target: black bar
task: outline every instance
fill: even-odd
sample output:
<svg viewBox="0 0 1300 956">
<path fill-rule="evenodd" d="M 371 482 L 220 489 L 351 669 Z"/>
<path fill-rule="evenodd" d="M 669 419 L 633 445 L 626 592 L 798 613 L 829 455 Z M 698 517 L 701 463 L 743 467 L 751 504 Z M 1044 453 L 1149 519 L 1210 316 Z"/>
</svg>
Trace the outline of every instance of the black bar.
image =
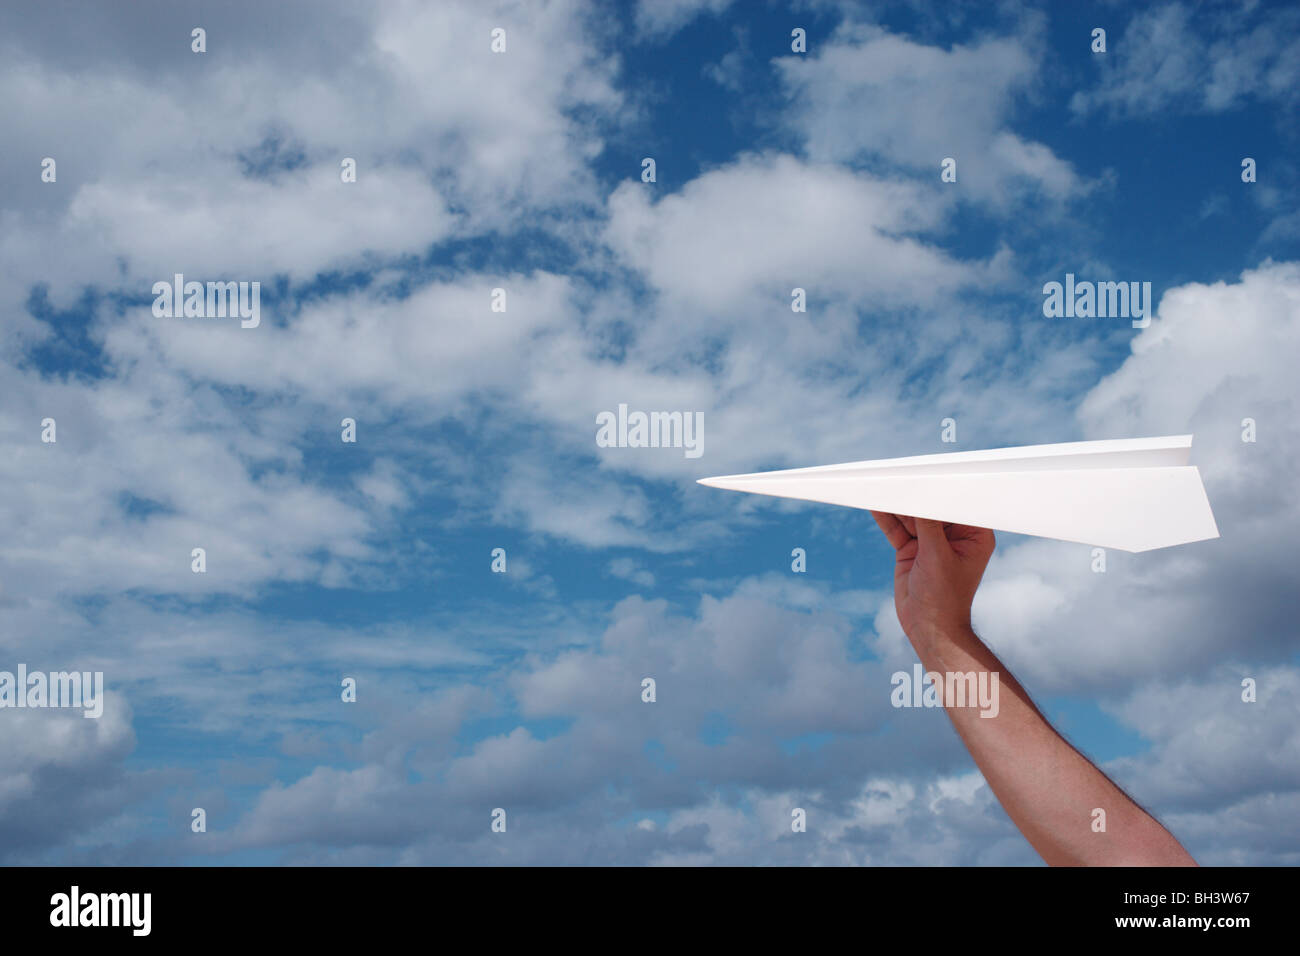
<svg viewBox="0 0 1300 956">
<path fill-rule="evenodd" d="M 1264 932 L 1273 938 L 1295 927 L 1294 870 L 1254 868 L 1145 869 L 949 868 L 694 869 L 633 868 L 83 868 L 0 868 L 0 912 L 7 942 L 33 937 L 52 943 L 76 933 L 76 942 L 153 940 L 202 943 L 400 941 L 405 934 L 450 947 L 446 932 L 466 930 L 478 942 L 498 941 L 503 933 L 529 933 L 539 945 L 554 935 L 635 947 L 652 939 L 672 946 L 683 937 L 662 935 L 668 930 L 740 938 L 789 931 L 810 942 L 845 931 L 858 943 L 898 937 L 931 944 L 951 932 L 967 943 L 989 945 L 1002 938 L 1049 943 L 1095 938 L 1185 942 L 1194 935 L 1226 946 Z M 108 900 L 106 921 L 118 910 L 120 926 L 53 926 L 52 918 L 70 921 L 73 885 L 81 903 L 77 920 L 98 918 L 102 894 L 149 894 L 149 934 L 137 936 L 131 924 L 143 929 L 143 895 L 139 912 L 119 895 Z M 1244 925 L 1190 926 L 1177 920 L 1246 920 Z M 1152 925 L 1117 925 L 1133 918 L 1154 921 Z"/>
</svg>

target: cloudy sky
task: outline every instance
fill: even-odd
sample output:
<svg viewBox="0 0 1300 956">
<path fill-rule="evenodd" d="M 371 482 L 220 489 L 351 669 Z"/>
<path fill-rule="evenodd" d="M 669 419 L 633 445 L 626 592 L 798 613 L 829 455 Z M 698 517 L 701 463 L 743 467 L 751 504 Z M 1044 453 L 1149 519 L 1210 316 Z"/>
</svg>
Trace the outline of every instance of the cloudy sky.
<svg viewBox="0 0 1300 956">
<path fill-rule="evenodd" d="M 1065 735 L 1170 827 L 1202 864 L 1300 863 L 1300 661 L 1296 654 L 1300 312 L 1300 10 L 1261 3 L 1057 4 L 694 0 L 384 3 L 144 0 L 0 7 L 0 520 L 0 669 L 103 671 L 108 700 L 98 721 L 69 710 L 0 710 L 0 860 L 10 863 L 1037 864 L 939 711 L 892 709 L 890 675 L 914 662 L 891 605 L 892 553 L 865 512 L 735 495 L 694 484 L 705 475 L 1008 445 L 1190 433 L 1222 538 L 1141 556 L 1110 552 L 1102 574 L 1085 546 L 1003 535 L 975 606 L 975 626 Z M 1156 305 L 1145 330 L 1122 318 L 1044 318 L 1043 284 L 1078 278 L 1150 282 Z M 154 316 L 152 284 L 173 277 L 260 282 L 262 322 Z M 704 453 L 597 446 L 596 416 L 619 407 L 702 414 Z M 807 810 L 808 832 L 791 833 L 791 808 Z M 956 421 L 957 444 L 940 442 L 942 419 Z"/>
</svg>

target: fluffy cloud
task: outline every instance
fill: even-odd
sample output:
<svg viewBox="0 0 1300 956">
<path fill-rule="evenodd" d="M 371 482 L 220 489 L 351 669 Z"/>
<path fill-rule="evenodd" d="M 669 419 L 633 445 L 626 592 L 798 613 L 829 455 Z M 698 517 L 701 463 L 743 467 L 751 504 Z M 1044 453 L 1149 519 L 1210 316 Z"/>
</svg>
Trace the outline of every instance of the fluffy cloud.
<svg viewBox="0 0 1300 956">
<path fill-rule="evenodd" d="M 1178 2 L 1136 11 L 1121 36 L 1109 38 L 1107 54 L 1094 57 L 1101 76 L 1096 88 L 1077 91 L 1070 102 L 1073 111 L 1082 114 L 1103 109 L 1129 118 L 1179 110 L 1223 113 L 1249 96 L 1293 105 L 1300 85 L 1300 41 L 1295 38 L 1300 19 L 1296 10 L 1265 4 L 1206 4 L 1197 9 Z"/>
<path fill-rule="evenodd" d="M 124 769 L 123 762 L 135 748 L 130 707 L 120 694 L 108 691 L 100 718 L 85 718 L 80 710 L 0 710 L 6 731 L 0 735 L 0 764 L 7 768 L 0 786 L 0 858 L 12 863 L 38 859 L 41 850 L 73 842 L 80 835 L 118 816 L 158 785 Z M 12 671 L 12 661 L 2 666 Z"/>
<path fill-rule="evenodd" d="M 698 17 L 705 14 L 716 14 L 724 10 L 731 4 L 732 0 L 637 0 L 635 19 L 638 30 L 648 38 L 662 40 Z"/>
<path fill-rule="evenodd" d="M 1248 271 L 1235 283 L 1190 284 L 1171 289 L 1162 298 L 1152 324 L 1133 339 L 1132 355 L 1082 399 L 1078 413 L 1085 438 L 1109 438 L 1194 433 L 1193 462 L 1201 471 L 1222 538 L 1193 547 L 1135 555 L 1109 552 L 1105 574 L 1092 573 L 1090 549 L 1057 542 L 1004 540 L 976 603 L 976 621 L 1013 667 L 1024 667 L 1031 682 L 1053 689 L 1123 687 L 1134 680 L 1194 674 L 1225 659 L 1279 661 L 1289 654 L 1293 609 L 1277 597 L 1289 590 L 1288 556 L 1300 523 L 1300 509 L 1286 490 L 1295 471 L 1300 410 L 1291 396 L 1288 356 L 1300 347 L 1300 264 L 1280 262 Z M 1256 419 L 1259 441 L 1243 443 L 1243 418 Z"/>
<path fill-rule="evenodd" d="M 788 56 L 775 61 L 791 101 L 786 122 L 803 137 L 808 155 L 814 160 L 866 164 L 923 173 L 922 180 L 938 185 L 941 160 L 957 158 L 960 192 L 1002 207 L 1031 193 L 1054 200 L 1067 200 L 1088 188 L 1071 166 L 1042 144 L 1029 141 L 1006 128 L 1018 98 L 1026 95 L 1038 73 L 1033 35 L 989 38 L 948 49 L 919 43 L 876 26 L 845 24 L 807 56 Z M 936 88 L 946 91 L 941 98 L 931 95 Z"/>
</svg>

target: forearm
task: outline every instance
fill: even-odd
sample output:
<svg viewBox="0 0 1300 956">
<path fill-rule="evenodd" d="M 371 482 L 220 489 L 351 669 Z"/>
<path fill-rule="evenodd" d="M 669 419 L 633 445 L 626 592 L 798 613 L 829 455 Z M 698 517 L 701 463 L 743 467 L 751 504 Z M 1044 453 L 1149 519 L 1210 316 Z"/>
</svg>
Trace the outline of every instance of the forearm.
<svg viewBox="0 0 1300 956">
<path fill-rule="evenodd" d="M 979 706 L 953 706 L 954 701 L 944 700 L 946 711 L 996 797 L 1023 835 L 1050 865 L 1195 865 L 1194 860 L 1158 822 L 1127 797 L 1110 779 L 1068 744 L 1036 709 L 1021 685 L 1004 669 L 997 658 L 969 628 L 938 629 L 926 627 L 911 638 L 925 670 L 945 674 L 987 673 L 988 686 L 997 688 L 996 717 L 991 707 L 983 717 Z M 1105 810 L 1105 832 L 1093 832 L 1094 809 Z"/>
</svg>

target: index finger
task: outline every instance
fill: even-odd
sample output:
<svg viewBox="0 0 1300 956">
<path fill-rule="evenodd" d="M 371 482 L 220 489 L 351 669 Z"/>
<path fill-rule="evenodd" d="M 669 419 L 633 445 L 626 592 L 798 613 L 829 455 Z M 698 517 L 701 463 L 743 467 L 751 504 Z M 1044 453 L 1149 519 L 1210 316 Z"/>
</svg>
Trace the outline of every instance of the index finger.
<svg viewBox="0 0 1300 956">
<path fill-rule="evenodd" d="M 890 513 L 871 511 L 873 517 L 892 546 L 897 550 L 901 548 L 913 538 L 896 515 Z"/>
</svg>

